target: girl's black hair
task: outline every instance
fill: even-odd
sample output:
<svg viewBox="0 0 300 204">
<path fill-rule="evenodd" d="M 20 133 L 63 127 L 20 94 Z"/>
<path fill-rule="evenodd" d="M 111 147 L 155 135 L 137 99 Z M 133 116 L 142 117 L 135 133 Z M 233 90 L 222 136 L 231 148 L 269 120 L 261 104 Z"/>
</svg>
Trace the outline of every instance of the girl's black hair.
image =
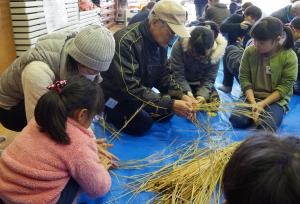
<svg viewBox="0 0 300 204">
<path fill-rule="evenodd" d="M 214 35 L 213 31 L 208 28 L 203 26 L 198 26 L 200 27 L 195 27 L 191 33 L 191 37 L 189 39 L 189 45 L 192 50 L 192 52 L 196 53 L 196 54 L 204 56 L 206 52 L 205 51 L 213 47 L 214 41 Z"/>
<path fill-rule="evenodd" d="M 260 8 L 256 6 L 252 5 L 248 7 L 247 7 L 244 12 L 244 16 L 250 16 L 256 21 L 260 19 L 262 15 L 262 12 Z"/>
<path fill-rule="evenodd" d="M 243 6 L 241 6 L 243 10 L 244 10 L 253 5 L 251 2 L 246 2 L 241 5 Z"/>
<path fill-rule="evenodd" d="M 76 110 L 86 108 L 88 111 L 89 117 L 94 117 L 94 115 L 103 111 L 104 105 L 104 98 L 102 90 L 99 84 L 94 83 L 82 76 L 78 75 L 72 77 L 68 79 L 66 85 L 62 89 L 60 94 L 54 90 L 50 90 L 39 99 L 34 112 L 35 119 L 41 130 L 42 131 L 48 133 L 49 137 L 55 141 L 60 144 L 70 144 L 70 139 L 66 132 L 66 125 L 67 117 L 72 117 Z"/>
<path fill-rule="evenodd" d="M 214 38 L 215 40 L 218 36 L 220 32 L 220 30 L 218 24 L 217 24 L 213 21 L 203 21 L 199 20 L 198 26 L 204 26 L 212 30 L 214 34 Z"/>
<path fill-rule="evenodd" d="M 251 32 L 251 37 L 255 39 L 260 41 L 273 40 L 277 39 L 279 36 L 283 36 L 285 32 L 286 36 L 286 39 L 284 43 L 284 49 L 286 49 L 293 48 L 294 44 L 292 31 L 289 26 L 284 26 L 282 22 L 278 19 L 274 17 L 269 16 L 262 19 L 255 24 L 252 28 L 250 32 Z"/>
<path fill-rule="evenodd" d="M 229 204 L 265 204 L 269 203 L 276 204 L 298 204 L 300 199 L 300 140 L 295 137 L 289 137 L 279 138 L 278 136 L 269 132 L 267 133 L 258 133 L 254 136 L 247 139 L 238 147 L 231 157 L 224 170 L 222 181 L 222 187 L 225 198 Z"/>
</svg>

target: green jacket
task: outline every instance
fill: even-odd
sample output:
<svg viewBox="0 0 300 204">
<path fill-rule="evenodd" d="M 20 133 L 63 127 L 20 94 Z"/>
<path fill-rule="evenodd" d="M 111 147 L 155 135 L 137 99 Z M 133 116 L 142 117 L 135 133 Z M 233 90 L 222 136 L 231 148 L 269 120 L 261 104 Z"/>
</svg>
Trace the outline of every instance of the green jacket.
<svg viewBox="0 0 300 204">
<path fill-rule="evenodd" d="M 288 103 L 293 93 L 293 84 L 297 77 L 298 67 L 298 61 L 296 53 L 291 49 L 283 50 L 282 48 L 278 53 L 271 57 L 270 62 L 271 71 L 272 87 L 273 92 L 277 90 L 280 94 L 281 98 L 277 103 L 285 108 L 287 108 Z M 255 46 L 250 46 L 246 48 L 241 61 L 240 70 L 240 74 L 239 78 L 242 90 L 245 93 L 249 89 L 253 89 L 255 82 L 256 84 L 256 79 L 259 60 L 260 55 L 257 50 Z"/>
</svg>

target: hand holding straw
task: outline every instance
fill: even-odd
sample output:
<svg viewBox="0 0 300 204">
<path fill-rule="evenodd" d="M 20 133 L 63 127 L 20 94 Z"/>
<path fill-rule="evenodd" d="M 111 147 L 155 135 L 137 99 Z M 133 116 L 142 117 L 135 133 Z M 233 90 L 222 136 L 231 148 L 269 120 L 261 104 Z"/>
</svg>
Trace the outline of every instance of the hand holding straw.
<svg viewBox="0 0 300 204">
<path fill-rule="evenodd" d="M 110 144 L 106 143 L 106 139 L 97 139 L 96 142 L 98 150 L 99 160 L 100 158 L 100 163 L 103 164 L 106 169 L 115 168 L 117 168 L 119 166 L 116 161 L 119 161 L 118 157 L 117 157 L 106 150 L 109 148 L 113 146 L 113 144 Z"/>
</svg>

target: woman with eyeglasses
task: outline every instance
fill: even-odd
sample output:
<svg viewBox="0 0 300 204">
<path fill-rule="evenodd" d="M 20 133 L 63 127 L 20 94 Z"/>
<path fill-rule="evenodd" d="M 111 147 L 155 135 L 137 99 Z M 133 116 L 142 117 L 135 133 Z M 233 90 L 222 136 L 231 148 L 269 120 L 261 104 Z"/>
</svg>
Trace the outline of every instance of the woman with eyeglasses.
<svg viewBox="0 0 300 204">
<path fill-rule="evenodd" d="M 217 92 L 214 87 L 215 79 L 216 79 L 220 60 L 224 54 L 227 42 L 223 36 L 219 32 L 218 26 L 213 21 L 206 21 L 201 24 L 204 26 L 199 26 L 192 28 L 191 34 L 191 38 L 180 38 L 173 47 L 170 59 L 169 60 L 169 66 L 174 72 L 178 81 L 183 89 L 183 91 L 191 97 L 196 98 L 198 102 L 203 103 L 215 101 L 219 101 L 219 97 Z"/>
</svg>

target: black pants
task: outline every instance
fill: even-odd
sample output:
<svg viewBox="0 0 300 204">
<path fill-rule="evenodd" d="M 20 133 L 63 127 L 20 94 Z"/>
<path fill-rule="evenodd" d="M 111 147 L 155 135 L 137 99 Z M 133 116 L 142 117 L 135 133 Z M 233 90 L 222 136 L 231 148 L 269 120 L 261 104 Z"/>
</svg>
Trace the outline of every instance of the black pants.
<svg viewBox="0 0 300 204">
<path fill-rule="evenodd" d="M 233 86 L 234 78 L 238 81 L 239 81 L 238 76 L 239 78 L 239 71 L 240 63 L 243 53 L 244 49 L 233 45 L 230 45 L 226 48 L 225 55 L 223 58 L 223 75 L 224 73 L 223 80 L 223 85 L 228 87 L 232 87 Z"/>
<path fill-rule="evenodd" d="M 79 188 L 79 186 L 77 182 L 72 178 L 70 178 L 70 179 L 62 192 L 58 201 L 57 204 L 71 204 L 74 200 L 78 192 Z"/>
<path fill-rule="evenodd" d="M 27 121 L 26 117 L 25 106 L 24 101 L 21 101 L 19 104 L 13 107 L 9 110 L 7 110 L 0 108 L 0 121 L 3 126 L 8 129 L 19 132 L 27 125 Z"/>
<path fill-rule="evenodd" d="M 144 109 L 143 108 L 123 130 L 123 132 L 132 135 L 136 135 L 136 136 L 145 134 L 152 126 L 154 121 L 160 121 L 162 122 L 170 120 L 170 118 L 174 115 L 170 113 L 168 113 L 165 115 L 161 116 L 155 115 L 148 112 Z M 123 101 L 125 102 L 120 102 L 113 108 L 105 107 L 105 113 L 107 121 L 113 124 L 118 130 L 122 128 L 126 121 L 128 121 L 132 116 L 140 107 L 141 105 L 135 102 L 129 101 Z"/>
</svg>

